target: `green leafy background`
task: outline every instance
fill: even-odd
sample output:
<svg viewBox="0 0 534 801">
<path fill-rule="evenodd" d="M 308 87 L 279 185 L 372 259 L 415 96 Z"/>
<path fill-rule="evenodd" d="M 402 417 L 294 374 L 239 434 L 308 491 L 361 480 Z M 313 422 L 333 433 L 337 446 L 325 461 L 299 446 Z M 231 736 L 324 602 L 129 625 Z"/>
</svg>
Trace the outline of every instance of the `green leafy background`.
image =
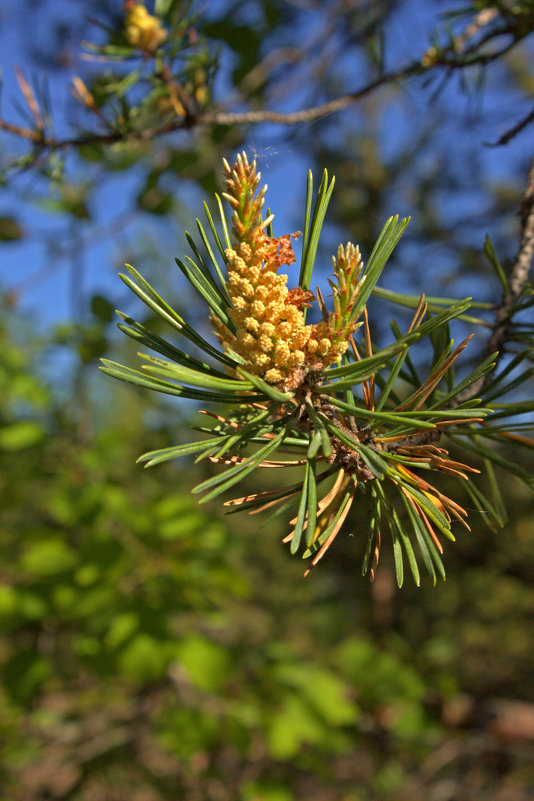
<svg viewBox="0 0 534 801">
<path fill-rule="evenodd" d="M 519 795 L 531 779 L 521 746 L 498 733 L 504 723 L 492 711 L 497 698 L 521 698 L 526 711 L 531 697 L 534 534 L 527 499 L 511 480 L 505 494 L 513 498 L 511 522 L 505 533 L 491 534 L 473 518 L 474 530 L 446 550 L 447 583 L 396 591 L 392 559 L 387 553 L 373 586 L 359 576 L 366 518 L 362 508 L 321 569 L 302 581 L 302 564 L 281 547 L 282 523 L 260 531 L 250 518 L 222 517 L 216 505 L 198 508 L 186 489 L 210 468 L 164 464 L 148 472 L 134 466 L 136 456 L 158 437 L 162 445 L 179 427 L 143 432 L 152 399 L 109 381 L 93 399 L 85 386 L 60 399 L 41 373 L 50 341 L 32 341 L 14 313 L 2 332 L 0 382 L 3 398 L 0 437 L 2 528 L 0 672 L 1 768 L 5 798 L 134 799 L 202 798 L 286 800 L 308 797 L 354 801 L 358 799 L 422 797 L 441 782 L 472 782 L 476 792 L 485 792 L 496 777 L 493 759 L 506 759 L 506 780 Z M 109 324 L 95 315 L 95 322 L 77 334 L 93 340 L 96 326 L 103 338 Z M 78 358 L 76 372 L 92 378 L 95 364 Z M 460 754 L 482 742 L 475 758 L 465 763 Z M 451 757 L 442 764 L 433 756 L 449 749 Z"/>
</svg>

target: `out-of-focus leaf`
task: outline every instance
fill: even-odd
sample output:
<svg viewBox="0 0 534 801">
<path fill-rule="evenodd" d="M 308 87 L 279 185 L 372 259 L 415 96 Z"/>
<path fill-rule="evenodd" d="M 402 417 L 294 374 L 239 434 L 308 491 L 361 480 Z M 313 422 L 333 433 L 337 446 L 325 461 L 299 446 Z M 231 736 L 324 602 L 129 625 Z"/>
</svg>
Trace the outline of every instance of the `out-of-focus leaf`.
<svg viewBox="0 0 534 801">
<path fill-rule="evenodd" d="M 154 186 L 144 190 L 139 194 L 137 199 L 138 207 L 146 212 L 160 216 L 166 215 L 171 211 L 173 204 L 173 197 L 170 193 L 165 191 L 158 186 Z"/>
<path fill-rule="evenodd" d="M 6 216 L 0 216 L 0 242 L 8 242 L 20 240 L 24 235 L 24 231 L 22 226 L 15 218 Z"/>
<path fill-rule="evenodd" d="M 72 568 L 77 561 L 77 557 L 75 551 L 66 543 L 62 540 L 57 538 L 51 538 L 40 542 L 38 541 L 29 546 L 24 552 L 21 558 L 21 564 L 22 568 L 32 574 L 40 576 L 53 576 L 63 572 Z"/>
<path fill-rule="evenodd" d="M 19 421 L 0 429 L 0 448 L 9 451 L 16 451 L 37 445 L 43 440 L 45 433 L 40 423 L 33 421 Z"/>
<path fill-rule="evenodd" d="M 293 758 L 300 752 L 303 745 L 308 744 L 320 743 L 325 737 L 325 727 L 305 701 L 296 695 L 288 695 L 281 707 L 272 713 L 267 735 L 269 750 L 272 757 L 279 760 L 288 760 Z"/>
<path fill-rule="evenodd" d="M 146 633 L 138 633 L 120 654 L 119 661 L 120 670 L 129 678 L 141 683 L 159 680 L 163 678 L 169 661 L 169 655 L 166 643 L 157 639 Z"/>
<path fill-rule="evenodd" d="M 103 295 L 95 294 L 91 299 L 91 310 L 93 314 L 105 323 L 110 322 L 114 316 L 114 309 L 111 303 Z"/>
<path fill-rule="evenodd" d="M 220 645 L 200 635 L 191 634 L 180 642 L 176 647 L 175 653 L 179 662 L 185 669 L 193 685 L 203 690 L 220 691 L 231 673 L 231 665 L 228 652 Z"/>
</svg>

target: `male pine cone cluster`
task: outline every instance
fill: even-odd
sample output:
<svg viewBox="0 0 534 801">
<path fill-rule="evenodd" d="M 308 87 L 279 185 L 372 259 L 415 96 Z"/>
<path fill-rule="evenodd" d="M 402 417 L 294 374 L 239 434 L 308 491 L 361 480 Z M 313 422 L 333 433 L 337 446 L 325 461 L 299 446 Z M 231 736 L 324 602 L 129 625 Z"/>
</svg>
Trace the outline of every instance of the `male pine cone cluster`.
<svg viewBox="0 0 534 801">
<path fill-rule="evenodd" d="M 233 231 L 236 241 L 233 247 L 226 250 L 228 275 L 227 289 L 232 305 L 229 315 L 236 328 L 235 336 L 226 326 L 217 325 L 222 344 L 230 347 L 247 361 L 248 369 L 268 382 L 288 390 L 299 386 L 308 372 L 320 370 L 341 359 L 357 326 L 349 317 L 361 280 L 362 265 L 359 249 L 350 243 L 344 249 L 341 245 L 333 262 L 337 284 L 331 283 L 334 295 L 334 311 L 319 323 L 306 325 L 303 309 L 312 305 L 315 296 L 308 290 L 300 287 L 287 289 L 288 276 L 277 272 L 282 265 L 290 265 L 296 261 L 291 241 L 297 234 L 272 237 L 265 232 L 273 216 L 263 221 L 261 214 L 266 186 L 255 196 L 261 176 L 242 153 L 233 168 L 225 161 L 225 197 L 233 208 Z"/>
</svg>

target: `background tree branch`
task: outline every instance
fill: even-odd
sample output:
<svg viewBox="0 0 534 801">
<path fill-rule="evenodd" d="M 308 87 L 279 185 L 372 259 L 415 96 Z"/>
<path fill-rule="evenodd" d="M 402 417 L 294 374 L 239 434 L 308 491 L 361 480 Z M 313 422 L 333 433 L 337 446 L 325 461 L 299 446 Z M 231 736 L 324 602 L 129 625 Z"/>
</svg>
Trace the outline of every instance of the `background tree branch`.
<svg viewBox="0 0 534 801">
<path fill-rule="evenodd" d="M 516 308 L 517 303 L 526 288 L 531 268 L 534 251 L 534 156 L 527 176 L 526 186 L 521 199 L 519 214 L 521 222 L 520 243 L 516 257 L 508 272 L 507 287 L 503 292 L 502 298 L 496 309 L 492 333 L 485 348 L 484 357 L 497 353 L 495 370 L 506 350 L 507 338 Z M 494 374 L 488 374 L 480 379 L 459 396 L 458 401 L 463 402 L 479 396 Z"/>
</svg>

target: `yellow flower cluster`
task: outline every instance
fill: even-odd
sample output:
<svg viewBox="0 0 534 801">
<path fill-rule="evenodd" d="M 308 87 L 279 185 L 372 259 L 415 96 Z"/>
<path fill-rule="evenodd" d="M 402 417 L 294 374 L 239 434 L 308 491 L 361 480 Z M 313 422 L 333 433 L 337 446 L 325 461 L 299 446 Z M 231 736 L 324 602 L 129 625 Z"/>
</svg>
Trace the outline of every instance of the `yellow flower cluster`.
<svg viewBox="0 0 534 801">
<path fill-rule="evenodd" d="M 278 275 L 278 260 L 264 260 L 269 249 L 265 244 L 255 248 L 254 253 L 248 243 L 241 243 L 238 251 L 228 250 L 228 278 L 227 287 L 233 306 L 230 316 L 237 329 L 235 350 L 249 362 L 252 372 L 263 375 L 269 383 L 280 383 L 289 372 L 301 367 L 305 359 L 304 348 L 310 338 L 311 326 L 305 326 L 302 311 L 295 305 L 288 303 L 287 275 Z"/>
<path fill-rule="evenodd" d="M 153 52 L 165 39 L 167 35 L 167 31 L 161 26 L 157 16 L 150 15 L 143 3 L 138 2 L 129 4 L 125 18 L 125 35 L 128 42 L 132 45 L 148 52 Z"/>
<path fill-rule="evenodd" d="M 293 290 L 287 288 L 288 276 L 277 272 L 281 264 L 291 265 L 295 259 L 289 236 L 273 238 L 258 230 L 253 246 L 243 242 L 235 250 L 227 249 L 228 267 L 227 288 L 233 307 L 228 313 L 237 330 L 232 347 L 248 362 L 250 371 L 261 376 L 270 383 L 296 386 L 301 382 L 308 369 L 320 369 L 338 360 L 347 347 L 347 342 L 332 342 L 332 332 L 328 322 L 322 322 L 316 325 L 305 325 L 302 308 L 311 304 L 312 293 L 298 288 Z"/>
<path fill-rule="evenodd" d="M 278 273 L 280 266 L 295 263 L 290 234 L 276 238 L 264 232 L 274 215 L 261 220 L 266 186 L 258 191 L 260 177 L 255 162 L 249 163 L 246 154 L 238 154 L 233 168 L 224 160 L 226 191 L 222 194 L 232 207 L 233 232 L 236 244 L 226 251 L 228 275 L 227 289 L 231 304 L 229 316 L 235 328 L 235 335 L 213 315 L 212 320 L 222 344 L 231 348 L 246 360 L 249 371 L 269 382 L 289 389 L 298 387 L 310 371 L 318 371 L 339 360 L 348 347 L 348 340 L 357 327 L 349 318 L 358 290 L 358 280 L 362 267 L 358 249 L 351 245 L 338 251 L 338 260 L 334 259 L 334 272 L 338 285 L 331 283 L 334 296 L 334 312 L 329 315 L 321 304 L 324 320 L 317 324 L 306 325 L 303 309 L 313 304 L 314 296 L 309 290 L 298 287 L 290 290 L 287 286 L 288 275 Z"/>
</svg>

